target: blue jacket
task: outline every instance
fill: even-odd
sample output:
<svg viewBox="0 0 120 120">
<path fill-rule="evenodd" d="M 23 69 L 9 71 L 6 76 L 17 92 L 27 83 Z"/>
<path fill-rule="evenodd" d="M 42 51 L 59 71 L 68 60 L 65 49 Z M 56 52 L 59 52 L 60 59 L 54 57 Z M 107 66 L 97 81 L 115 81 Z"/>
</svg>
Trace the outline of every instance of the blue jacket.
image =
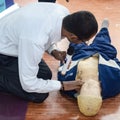
<svg viewBox="0 0 120 120">
<path fill-rule="evenodd" d="M 70 46 L 73 46 L 75 50 L 75 52 L 73 56 L 72 57 L 72 62 L 71 62 L 73 65 L 67 72 L 63 77 L 63 74 L 62 76 L 60 70 L 58 73 L 58 80 L 63 81 L 75 80 L 77 69 L 77 63 L 82 59 L 87 58 L 96 54 L 100 55 L 99 56 L 99 62 L 98 66 L 99 74 L 99 79 L 101 84 L 102 92 L 101 92 L 103 99 L 109 98 L 114 96 L 120 93 L 120 61 L 116 58 L 117 52 L 116 48 L 112 45 L 111 46 L 111 41 L 108 30 L 106 28 L 102 28 L 98 34 L 97 34 L 92 43 L 88 47 L 88 45 L 84 43 L 80 44 L 75 44 L 71 43 Z M 72 91 L 64 91 L 64 93 L 69 95 L 70 96 L 74 97 L 76 92 L 75 90 L 70 90 Z M 61 66 L 60 68 L 62 67 L 62 63 L 60 66 Z"/>
</svg>

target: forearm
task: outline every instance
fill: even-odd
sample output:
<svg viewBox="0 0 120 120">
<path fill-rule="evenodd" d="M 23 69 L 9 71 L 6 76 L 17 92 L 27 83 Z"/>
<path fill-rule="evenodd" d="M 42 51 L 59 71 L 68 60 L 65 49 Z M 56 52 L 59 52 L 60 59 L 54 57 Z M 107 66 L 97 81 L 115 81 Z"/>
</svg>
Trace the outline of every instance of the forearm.
<svg viewBox="0 0 120 120">
<path fill-rule="evenodd" d="M 62 87 L 61 83 L 59 81 L 55 80 L 45 80 L 40 78 L 36 78 L 36 79 L 22 80 L 21 83 L 23 89 L 27 92 L 43 93 L 46 93 L 54 91 L 59 91 Z"/>
</svg>

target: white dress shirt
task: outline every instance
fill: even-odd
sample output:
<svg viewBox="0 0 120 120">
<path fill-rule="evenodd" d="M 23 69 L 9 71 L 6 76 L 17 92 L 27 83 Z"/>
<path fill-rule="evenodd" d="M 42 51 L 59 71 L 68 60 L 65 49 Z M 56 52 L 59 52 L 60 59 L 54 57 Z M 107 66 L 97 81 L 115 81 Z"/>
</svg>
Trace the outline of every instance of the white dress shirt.
<svg viewBox="0 0 120 120">
<path fill-rule="evenodd" d="M 30 92 L 45 93 L 53 91 L 60 90 L 61 86 L 60 82 L 56 80 L 44 80 L 40 78 L 37 78 L 38 68 L 39 70 L 38 64 L 41 60 L 45 51 L 48 50 L 50 53 L 53 49 L 54 43 L 55 43 L 61 40 L 61 35 L 62 21 L 63 17 L 69 14 L 69 13 L 68 9 L 63 6 L 56 3 L 44 3 L 40 2 L 42 3 L 33 3 L 21 8 L 20 8 L 6 16 L 1 19 L 0 20 L 0 53 L 6 55 L 18 57 L 19 67 L 19 71 L 20 81 L 22 86 L 25 91 Z"/>
</svg>

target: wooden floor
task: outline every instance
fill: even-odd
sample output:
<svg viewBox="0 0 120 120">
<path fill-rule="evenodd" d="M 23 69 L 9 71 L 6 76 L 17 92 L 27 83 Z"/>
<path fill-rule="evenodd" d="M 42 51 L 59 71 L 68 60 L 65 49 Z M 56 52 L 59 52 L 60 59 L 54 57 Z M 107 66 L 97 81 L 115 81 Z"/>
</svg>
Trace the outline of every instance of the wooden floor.
<svg viewBox="0 0 120 120">
<path fill-rule="evenodd" d="M 62 95 L 58 92 L 51 92 L 49 97 L 48 98 L 45 102 L 41 104 L 29 103 L 28 109 L 26 115 L 26 120 L 120 120 L 120 95 L 117 96 L 113 98 L 108 99 L 103 101 L 103 103 L 102 107 L 97 115 L 93 117 L 86 117 L 82 115 L 79 111 L 76 100 L 73 99 L 66 96 L 60 96 Z M 120 0 L 70 0 L 69 4 L 64 1 L 66 0 L 58 0 L 59 3 L 64 5 L 68 8 L 69 8 L 71 12 L 73 12 L 79 10 L 89 10 L 94 13 L 97 19 L 99 24 L 99 29 L 103 18 L 108 18 L 110 21 L 110 28 L 109 26 L 110 35 L 112 39 L 112 43 L 114 44 L 118 51 L 118 58 L 120 58 Z M 54 59 L 46 54 L 45 53 L 44 59 L 45 57 L 46 61 L 49 65 L 53 72 L 53 79 L 56 79 L 56 75 L 59 62 Z M 24 5 L 28 3 L 29 2 L 33 2 L 37 0 L 14 0 L 17 2 L 22 5 Z M 62 49 L 67 47 L 67 42 L 64 42 L 67 40 L 63 40 L 62 43 L 59 44 Z"/>
</svg>

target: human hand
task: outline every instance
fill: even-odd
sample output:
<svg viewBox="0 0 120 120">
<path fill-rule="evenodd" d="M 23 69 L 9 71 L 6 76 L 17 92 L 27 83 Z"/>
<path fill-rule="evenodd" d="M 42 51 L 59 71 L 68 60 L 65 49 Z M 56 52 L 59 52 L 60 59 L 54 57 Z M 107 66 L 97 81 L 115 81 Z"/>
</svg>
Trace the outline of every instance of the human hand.
<svg viewBox="0 0 120 120">
<path fill-rule="evenodd" d="M 76 91 L 80 90 L 81 86 L 85 83 L 83 81 L 79 80 L 76 80 L 72 81 L 63 81 L 62 84 L 62 88 L 64 88 L 64 91 L 73 90 L 78 90 Z"/>
<path fill-rule="evenodd" d="M 52 56 L 54 56 L 55 59 L 59 60 L 63 63 L 65 59 L 66 55 L 66 51 L 62 51 L 54 50 L 51 52 Z"/>
</svg>

